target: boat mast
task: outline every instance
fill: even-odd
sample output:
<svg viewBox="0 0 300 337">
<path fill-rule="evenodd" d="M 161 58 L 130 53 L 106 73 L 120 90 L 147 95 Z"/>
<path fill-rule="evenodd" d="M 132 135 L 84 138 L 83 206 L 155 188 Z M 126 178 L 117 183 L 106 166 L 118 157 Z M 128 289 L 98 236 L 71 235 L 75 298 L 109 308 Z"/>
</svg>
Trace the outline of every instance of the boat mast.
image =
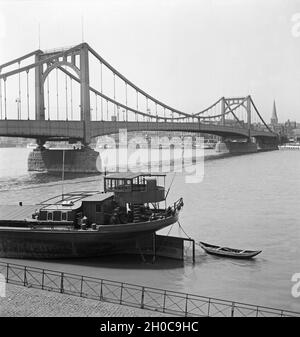
<svg viewBox="0 0 300 337">
<path fill-rule="evenodd" d="M 167 197 L 168 195 L 172 186 L 176 173 L 175 171 L 171 182 L 169 187 L 165 196 L 165 203 L 167 199 Z"/>
<path fill-rule="evenodd" d="M 62 154 L 63 155 L 62 162 L 62 202 L 64 198 L 64 174 L 65 158 L 65 149 L 63 149 Z"/>
</svg>

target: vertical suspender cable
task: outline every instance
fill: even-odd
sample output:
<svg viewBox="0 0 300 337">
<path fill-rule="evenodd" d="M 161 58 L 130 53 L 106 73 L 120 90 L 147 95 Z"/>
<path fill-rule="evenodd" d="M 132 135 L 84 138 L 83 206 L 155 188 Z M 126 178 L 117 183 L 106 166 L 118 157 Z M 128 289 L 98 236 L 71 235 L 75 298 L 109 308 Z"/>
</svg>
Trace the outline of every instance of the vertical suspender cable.
<svg viewBox="0 0 300 337">
<path fill-rule="evenodd" d="M 48 113 L 48 120 L 50 120 L 50 105 L 49 90 L 49 76 L 47 76 L 47 97 Z"/>
<path fill-rule="evenodd" d="M 71 76 L 70 79 L 70 89 L 71 103 L 70 101 L 71 106 L 70 111 L 71 109 L 71 120 L 73 120 L 73 90 L 72 88 L 73 84 Z"/>
<path fill-rule="evenodd" d="M 106 100 L 107 104 L 107 122 L 109 119 L 108 114 L 109 116 L 108 105 L 108 100 Z"/>
<path fill-rule="evenodd" d="M 68 122 L 68 93 L 67 78 L 67 73 L 65 76 L 65 86 L 66 102 L 66 119 Z"/>
<path fill-rule="evenodd" d="M 27 68 L 26 73 L 26 87 L 27 103 L 27 118 L 29 121 L 29 71 Z"/>
<path fill-rule="evenodd" d="M 148 103 L 148 97 L 146 97 L 146 110 L 149 115 L 150 113 L 150 111 Z M 148 123 L 150 121 L 150 117 L 148 117 Z"/>
<path fill-rule="evenodd" d="M 97 99 L 97 95 L 95 92 L 95 100 L 96 114 L 95 119 L 96 117 L 96 122 L 98 119 L 98 110 Z"/>
<path fill-rule="evenodd" d="M 125 82 L 125 98 L 126 112 L 126 121 L 128 121 L 128 112 L 127 105 L 128 101 L 127 92 L 127 82 Z"/>
<path fill-rule="evenodd" d="M 115 73 L 113 73 L 113 91 L 114 89 L 113 96 L 115 101 L 116 95 L 116 93 L 115 90 L 116 92 L 115 88 L 116 90 L 115 85 Z M 116 118 L 116 104 L 114 104 L 114 118 Z"/>
<path fill-rule="evenodd" d="M 136 109 L 138 112 L 139 108 L 139 93 L 136 89 Z M 137 112 L 135 115 L 136 119 L 137 122 L 139 119 Z"/>
<path fill-rule="evenodd" d="M 2 120 L 2 81 L 0 78 L 0 117 Z M 1 69 L 0 71 L 1 73 Z"/>
<path fill-rule="evenodd" d="M 19 71 L 18 75 L 19 89 L 18 106 L 18 119 L 21 119 L 21 73 Z M 18 64 L 19 70 L 20 68 L 20 62 L 19 60 Z"/>
<path fill-rule="evenodd" d="M 103 93 L 103 86 L 102 71 L 102 61 L 100 64 L 100 78 L 101 82 L 100 80 L 101 90 L 101 94 Z M 101 120 L 103 120 L 103 97 L 101 96 Z"/>
<path fill-rule="evenodd" d="M 57 115 L 57 120 L 59 120 L 59 102 L 58 87 L 58 68 L 56 68 L 56 99 Z"/>
<path fill-rule="evenodd" d="M 4 77 L 4 107 L 5 121 L 7 118 L 7 114 L 6 99 L 6 77 Z"/>
</svg>

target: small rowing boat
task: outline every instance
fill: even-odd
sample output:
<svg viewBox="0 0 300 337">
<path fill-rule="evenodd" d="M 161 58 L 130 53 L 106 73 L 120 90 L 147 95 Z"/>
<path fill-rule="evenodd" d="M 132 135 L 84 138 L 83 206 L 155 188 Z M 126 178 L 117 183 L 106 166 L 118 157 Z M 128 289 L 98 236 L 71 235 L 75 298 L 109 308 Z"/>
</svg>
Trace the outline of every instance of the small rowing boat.
<svg viewBox="0 0 300 337">
<path fill-rule="evenodd" d="M 260 251 L 244 250 L 231 248 L 219 246 L 217 246 L 202 242 L 199 242 L 199 244 L 206 253 L 212 254 L 226 257 L 239 258 L 245 259 L 254 257 L 260 253 L 262 252 Z"/>
</svg>

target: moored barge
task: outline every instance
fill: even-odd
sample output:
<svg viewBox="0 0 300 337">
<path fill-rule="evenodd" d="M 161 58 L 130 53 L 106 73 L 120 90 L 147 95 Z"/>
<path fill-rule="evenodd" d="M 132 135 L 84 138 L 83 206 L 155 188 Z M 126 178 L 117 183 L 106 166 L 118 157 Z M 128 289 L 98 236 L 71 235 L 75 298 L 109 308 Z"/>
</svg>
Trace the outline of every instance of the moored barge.
<svg viewBox="0 0 300 337">
<path fill-rule="evenodd" d="M 165 197 L 165 186 L 157 184 L 159 179 L 165 180 L 165 175 L 161 174 L 125 173 L 111 174 L 104 177 L 104 191 L 84 191 L 68 193 L 49 199 L 36 205 L 0 206 L 0 257 L 19 258 L 63 258 L 97 256 L 113 254 L 120 254 L 138 246 L 140 240 L 165 227 L 169 226 L 178 221 L 179 212 L 183 205 L 182 197 L 167 208 Z"/>
</svg>

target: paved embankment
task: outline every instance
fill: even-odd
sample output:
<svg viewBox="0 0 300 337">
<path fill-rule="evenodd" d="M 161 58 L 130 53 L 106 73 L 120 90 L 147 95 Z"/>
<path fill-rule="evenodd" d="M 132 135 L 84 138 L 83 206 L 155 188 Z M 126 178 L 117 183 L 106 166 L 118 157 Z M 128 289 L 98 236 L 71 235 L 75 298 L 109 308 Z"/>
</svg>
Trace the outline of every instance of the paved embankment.
<svg viewBox="0 0 300 337">
<path fill-rule="evenodd" d="M 131 317 L 154 316 L 152 317 L 165 316 L 161 313 L 123 306 L 115 304 L 77 297 L 69 295 L 31 288 L 23 287 L 10 284 L 6 284 L 6 297 L 0 297 L 0 317 L 74 317 L 127 317 Z"/>
</svg>

